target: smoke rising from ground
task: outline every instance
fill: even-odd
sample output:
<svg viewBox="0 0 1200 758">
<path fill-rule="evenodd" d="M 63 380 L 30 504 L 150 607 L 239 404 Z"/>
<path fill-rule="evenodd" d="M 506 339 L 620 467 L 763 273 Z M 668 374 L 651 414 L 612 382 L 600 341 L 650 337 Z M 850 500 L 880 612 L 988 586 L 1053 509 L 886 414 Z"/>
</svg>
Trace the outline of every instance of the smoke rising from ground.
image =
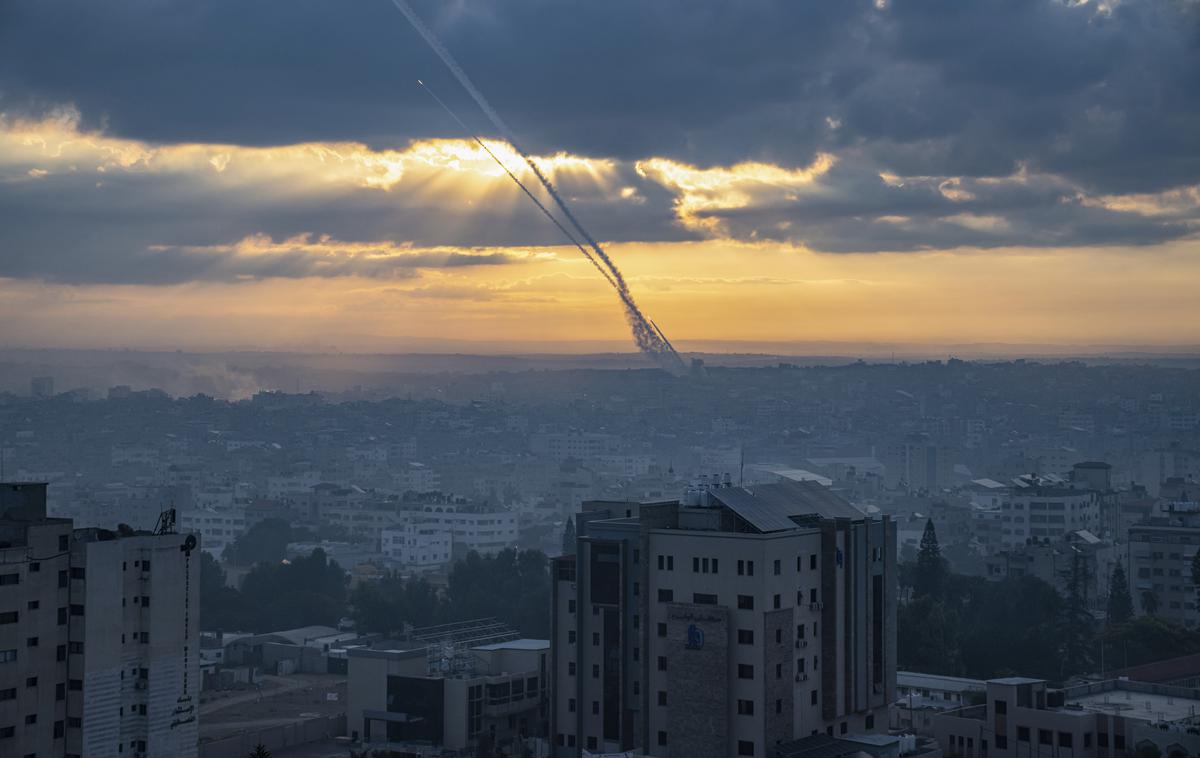
<svg viewBox="0 0 1200 758">
<path fill-rule="evenodd" d="M 683 372 L 683 364 L 677 353 L 643 314 L 635 302 L 620 271 L 602 248 L 577 219 L 551 182 L 543 173 L 529 154 L 521 148 L 511 130 L 432 31 L 404 0 L 391 0 L 394 4 L 443 62 L 504 138 L 522 158 L 571 224 L 607 269 L 606 276 L 622 301 L 635 343 L 641 351 L 647 355 L 659 366 L 670 373 L 679 374 Z M 567 232 L 569 237 L 599 269 L 597 261 Z M 553 220 L 552 214 L 534 197 L 535 202 Z M 555 224 L 566 233 L 561 224 Z M 509 172 L 515 182 L 516 177 Z M 525 190 L 532 199 L 532 194 Z"/>
</svg>

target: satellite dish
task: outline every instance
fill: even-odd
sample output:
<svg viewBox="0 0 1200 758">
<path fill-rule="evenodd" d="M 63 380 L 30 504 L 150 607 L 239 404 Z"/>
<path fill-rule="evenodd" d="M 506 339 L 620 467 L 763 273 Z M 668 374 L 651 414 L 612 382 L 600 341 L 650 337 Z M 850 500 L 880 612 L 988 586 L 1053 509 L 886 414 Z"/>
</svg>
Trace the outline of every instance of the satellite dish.
<svg viewBox="0 0 1200 758">
<path fill-rule="evenodd" d="M 185 539 L 180 549 L 185 553 L 189 553 L 196 548 L 197 541 L 194 534 L 188 534 Z"/>
</svg>

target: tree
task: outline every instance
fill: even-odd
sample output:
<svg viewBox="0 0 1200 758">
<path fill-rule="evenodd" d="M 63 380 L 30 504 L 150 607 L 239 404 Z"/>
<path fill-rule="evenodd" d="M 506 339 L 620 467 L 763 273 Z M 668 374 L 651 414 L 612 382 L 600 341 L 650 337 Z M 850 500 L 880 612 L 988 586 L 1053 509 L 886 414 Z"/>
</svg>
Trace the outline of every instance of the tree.
<svg viewBox="0 0 1200 758">
<path fill-rule="evenodd" d="M 227 547 L 223 554 L 224 558 L 233 565 L 250 566 L 261 562 L 278 563 L 286 558 L 286 546 L 293 541 L 293 529 L 289 522 L 276 518 L 271 518 L 256 523 Z"/>
<path fill-rule="evenodd" d="M 1134 754 L 1135 758 L 1161 758 L 1162 754 L 1161 749 L 1153 742 L 1146 741 L 1138 745 Z"/>
<path fill-rule="evenodd" d="M 324 551 L 318 548 L 309 555 L 287 562 L 258 564 L 245 578 L 242 584 L 242 596 L 248 615 L 247 624 L 252 631 L 260 632 L 314 625 L 334 626 L 346 611 L 347 581 L 344 570 L 334 561 L 330 561 Z"/>
<path fill-rule="evenodd" d="M 1144 591 L 1141 596 L 1142 607 L 1147 615 L 1154 616 L 1159 609 L 1160 601 L 1157 593 L 1149 589 Z"/>
<path fill-rule="evenodd" d="M 1114 566 L 1109 579 L 1107 609 L 1107 624 L 1117 624 L 1125 622 L 1132 618 L 1134 613 L 1132 599 L 1129 589 L 1127 578 L 1120 560 L 1118 560 Z"/>
<path fill-rule="evenodd" d="M 931 518 L 925 527 L 918 552 L 914 577 L 914 595 L 918 597 L 926 596 L 940 599 L 943 595 L 946 576 L 948 572 L 946 561 L 942 556 L 935 528 Z"/>
<path fill-rule="evenodd" d="M 249 754 L 249 758 L 271 758 L 271 754 L 264 744 L 260 742 L 256 746 L 253 751 Z"/>
<path fill-rule="evenodd" d="M 1093 664 L 1092 643 L 1094 632 L 1094 619 L 1089 610 L 1087 594 L 1090 576 L 1085 557 L 1076 551 L 1066 572 L 1067 592 L 1061 615 L 1061 628 L 1062 678 L 1086 672 Z"/>
<path fill-rule="evenodd" d="M 562 555 L 574 555 L 576 552 L 576 542 L 577 536 L 573 517 L 568 517 L 564 530 L 562 538 Z"/>
</svg>

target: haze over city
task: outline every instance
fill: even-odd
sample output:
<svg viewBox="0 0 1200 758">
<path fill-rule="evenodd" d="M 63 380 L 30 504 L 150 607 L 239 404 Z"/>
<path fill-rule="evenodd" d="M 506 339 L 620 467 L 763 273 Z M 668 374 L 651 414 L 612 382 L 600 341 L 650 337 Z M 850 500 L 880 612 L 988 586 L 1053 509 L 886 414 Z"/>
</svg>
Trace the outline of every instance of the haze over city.
<svg viewBox="0 0 1200 758">
<path fill-rule="evenodd" d="M 1200 0 L 203 0 L 0 0 L 0 758 L 1197 758 L 1200 749 Z"/>
</svg>

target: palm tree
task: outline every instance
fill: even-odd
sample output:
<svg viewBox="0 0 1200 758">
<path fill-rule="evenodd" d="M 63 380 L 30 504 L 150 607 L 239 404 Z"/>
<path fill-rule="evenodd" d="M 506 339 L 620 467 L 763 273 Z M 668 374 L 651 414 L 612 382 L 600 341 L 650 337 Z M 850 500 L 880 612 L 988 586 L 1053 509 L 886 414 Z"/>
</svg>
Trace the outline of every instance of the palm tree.
<svg viewBox="0 0 1200 758">
<path fill-rule="evenodd" d="M 249 755 L 249 758 L 271 758 L 271 753 L 265 746 L 263 743 L 258 743 L 254 749 Z"/>
</svg>

